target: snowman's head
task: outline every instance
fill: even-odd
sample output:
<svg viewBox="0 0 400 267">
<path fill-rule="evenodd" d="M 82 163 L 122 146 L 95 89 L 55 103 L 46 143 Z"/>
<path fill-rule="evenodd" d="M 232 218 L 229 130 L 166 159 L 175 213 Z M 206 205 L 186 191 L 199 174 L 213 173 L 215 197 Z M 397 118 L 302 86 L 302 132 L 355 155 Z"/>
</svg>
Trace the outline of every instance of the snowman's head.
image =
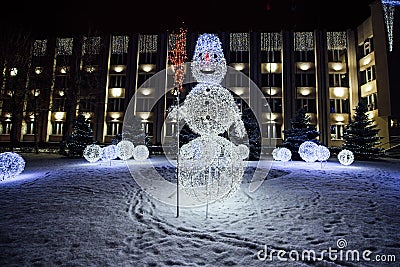
<svg viewBox="0 0 400 267">
<path fill-rule="evenodd" d="M 220 40 L 217 36 L 213 34 L 209 34 L 205 33 L 205 34 L 200 35 L 197 41 L 193 58 L 191 65 L 192 67 L 192 74 L 197 81 L 197 82 L 214 83 L 220 83 L 226 74 L 227 68 Z"/>
</svg>

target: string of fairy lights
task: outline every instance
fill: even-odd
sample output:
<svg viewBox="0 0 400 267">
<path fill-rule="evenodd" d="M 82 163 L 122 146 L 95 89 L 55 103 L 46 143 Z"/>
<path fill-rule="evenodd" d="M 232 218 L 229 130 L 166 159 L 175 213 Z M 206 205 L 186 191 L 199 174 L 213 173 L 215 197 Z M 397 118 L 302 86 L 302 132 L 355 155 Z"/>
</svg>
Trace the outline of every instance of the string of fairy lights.
<svg viewBox="0 0 400 267">
<path fill-rule="evenodd" d="M 57 38 L 56 43 L 56 47 L 57 55 L 72 55 L 73 45 L 73 38 Z"/>
<path fill-rule="evenodd" d="M 294 43 L 295 51 L 313 51 L 314 49 L 314 43 L 313 36 L 313 32 L 295 32 L 294 35 Z"/>
<path fill-rule="evenodd" d="M 174 68 L 174 87 L 182 91 L 182 86 L 185 74 L 184 70 L 185 62 L 187 58 L 186 49 L 186 39 L 187 29 L 181 27 L 178 34 L 174 34 L 170 35 L 169 42 L 170 47 L 169 48 L 169 57 L 170 64 L 172 64 Z"/>
<path fill-rule="evenodd" d="M 139 53 L 156 53 L 157 51 L 157 35 L 140 35 L 139 40 Z"/>
<path fill-rule="evenodd" d="M 347 33 L 343 31 L 339 32 L 327 32 L 327 44 L 328 50 L 346 50 L 347 48 Z"/>
<path fill-rule="evenodd" d="M 113 36 L 112 39 L 112 54 L 124 54 L 128 53 L 129 36 Z"/>
<path fill-rule="evenodd" d="M 393 24 L 394 20 L 395 8 L 396 6 L 400 6 L 400 0 L 382 0 L 383 9 L 384 13 L 384 17 L 387 30 L 387 36 L 389 48 L 390 53 L 393 49 Z"/>
</svg>

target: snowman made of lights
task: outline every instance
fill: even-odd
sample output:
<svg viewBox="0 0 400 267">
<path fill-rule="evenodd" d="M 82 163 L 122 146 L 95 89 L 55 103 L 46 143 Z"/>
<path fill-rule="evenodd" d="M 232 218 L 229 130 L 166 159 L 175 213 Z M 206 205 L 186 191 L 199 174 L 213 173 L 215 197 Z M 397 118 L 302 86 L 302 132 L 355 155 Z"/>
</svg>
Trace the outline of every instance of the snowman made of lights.
<svg viewBox="0 0 400 267">
<path fill-rule="evenodd" d="M 249 150 L 245 144 L 235 144 L 221 135 L 228 133 L 233 134 L 240 138 L 246 137 L 246 130 L 242 121 L 240 111 L 231 92 L 220 84 L 227 71 L 227 67 L 220 40 L 216 35 L 206 33 L 199 36 L 196 45 L 193 60 L 191 64 L 192 74 L 198 84 L 189 92 L 183 104 L 173 110 L 171 116 L 177 116 L 178 120 L 184 120 L 191 130 L 200 136 L 185 144 L 179 149 L 178 164 L 179 184 L 188 195 L 203 203 L 226 199 L 233 195 L 240 187 Z"/>
</svg>

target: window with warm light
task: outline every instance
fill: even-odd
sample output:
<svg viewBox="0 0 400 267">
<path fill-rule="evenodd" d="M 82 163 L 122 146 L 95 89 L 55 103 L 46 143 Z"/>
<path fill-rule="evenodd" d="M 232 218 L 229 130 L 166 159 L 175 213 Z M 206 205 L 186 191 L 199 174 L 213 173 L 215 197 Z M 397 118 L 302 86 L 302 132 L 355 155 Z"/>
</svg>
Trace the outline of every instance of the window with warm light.
<svg viewBox="0 0 400 267">
<path fill-rule="evenodd" d="M 30 121 L 26 122 L 26 134 L 35 134 L 35 123 Z"/>
<path fill-rule="evenodd" d="M 109 99 L 108 100 L 107 111 L 110 112 L 118 112 L 123 111 L 124 105 L 124 99 L 120 98 L 111 98 Z"/>
<path fill-rule="evenodd" d="M 331 140 L 343 140 L 344 125 L 343 124 L 340 124 L 336 125 L 331 125 L 330 128 L 331 136 Z"/>
<path fill-rule="evenodd" d="M 329 87 L 347 87 L 349 86 L 348 75 L 346 74 L 329 74 Z"/>
<path fill-rule="evenodd" d="M 350 104 L 348 99 L 330 99 L 330 112 L 333 113 L 349 113 L 350 111 Z"/>
<path fill-rule="evenodd" d="M 122 123 L 120 122 L 110 122 L 108 123 L 107 124 L 107 135 L 114 136 L 122 133 Z"/>
<path fill-rule="evenodd" d="M 52 134 L 55 135 L 62 135 L 63 133 L 63 129 L 64 123 L 62 122 L 56 121 L 58 122 L 52 122 Z"/>
<path fill-rule="evenodd" d="M 302 98 L 304 99 L 297 99 L 297 110 L 302 108 L 303 109 L 308 113 L 316 113 L 316 100 L 312 98 L 308 99 L 306 98 Z"/>
<path fill-rule="evenodd" d="M 11 133 L 12 123 L 9 121 L 3 121 L 2 124 L 2 130 L 1 134 L 9 134 Z"/>
</svg>

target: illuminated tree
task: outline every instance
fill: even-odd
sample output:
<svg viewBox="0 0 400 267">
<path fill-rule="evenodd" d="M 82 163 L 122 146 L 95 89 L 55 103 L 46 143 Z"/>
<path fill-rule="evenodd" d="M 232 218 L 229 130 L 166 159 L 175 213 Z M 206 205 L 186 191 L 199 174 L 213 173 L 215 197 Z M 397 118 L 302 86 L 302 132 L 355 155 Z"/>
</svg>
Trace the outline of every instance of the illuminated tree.
<svg viewBox="0 0 400 267">
<path fill-rule="evenodd" d="M 300 160 L 301 158 L 298 152 L 300 145 L 306 141 L 311 141 L 319 145 L 319 141 L 316 139 L 320 133 L 316 130 L 315 126 L 310 123 L 310 116 L 305 113 L 307 112 L 303 109 L 299 109 L 296 114 L 294 119 L 291 120 L 291 128 L 283 131 L 284 135 L 284 141 L 282 146 L 288 148 L 292 153 L 292 159 L 296 160 Z"/>
<path fill-rule="evenodd" d="M 72 135 L 67 138 L 66 143 L 67 152 L 67 156 L 72 157 L 79 157 L 83 156 L 84 151 L 87 146 L 94 143 L 93 135 L 93 131 L 90 126 L 90 122 L 81 114 L 75 119 L 74 123 Z"/>
<path fill-rule="evenodd" d="M 364 160 L 375 159 L 383 154 L 383 149 L 377 146 L 382 142 L 379 141 L 383 138 L 377 135 L 380 129 L 378 129 L 376 124 L 374 124 L 374 120 L 369 118 L 367 113 L 368 109 L 364 103 L 360 102 L 355 110 L 355 114 L 352 121 L 347 125 L 344 131 L 344 141 L 343 148 L 352 151 L 356 160 Z"/>
</svg>

